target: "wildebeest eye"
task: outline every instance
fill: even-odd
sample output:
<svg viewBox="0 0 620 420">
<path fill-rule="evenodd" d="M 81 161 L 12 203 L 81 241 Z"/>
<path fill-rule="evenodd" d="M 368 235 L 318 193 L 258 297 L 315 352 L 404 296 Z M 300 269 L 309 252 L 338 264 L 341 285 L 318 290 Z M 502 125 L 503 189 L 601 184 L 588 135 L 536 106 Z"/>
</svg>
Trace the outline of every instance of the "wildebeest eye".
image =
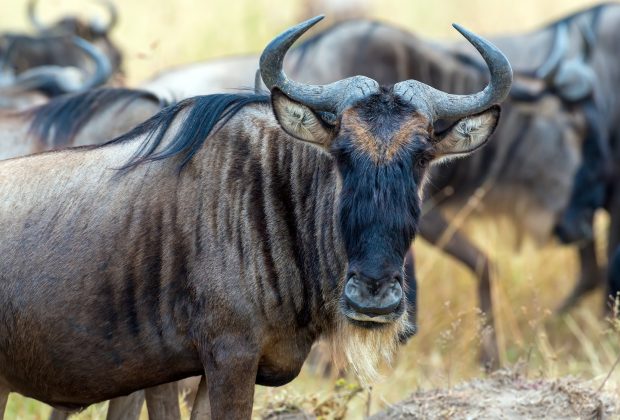
<svg viewBox="0 0 620 420">
<path fill-rule="evenodd" d="M 430 161 L 430 157 L 425 154 L 421 155 L 422 156 L 417 157 L 416 164 L 419 168 L 423 169 L 427 167 Z"/>
</svg>

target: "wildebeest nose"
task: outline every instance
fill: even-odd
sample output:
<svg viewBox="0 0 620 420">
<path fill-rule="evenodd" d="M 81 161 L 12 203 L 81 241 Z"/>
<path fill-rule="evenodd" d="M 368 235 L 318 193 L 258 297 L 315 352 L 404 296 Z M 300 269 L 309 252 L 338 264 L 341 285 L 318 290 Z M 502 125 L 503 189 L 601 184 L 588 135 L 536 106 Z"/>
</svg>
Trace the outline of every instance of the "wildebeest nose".
<svg viewBox="0 0 620 420">
<path fill-rule="evenodd" d="M 349 276 L 344 291 L 344 297 L 349 306 L 356 312 L 370 316 L 386 315 L 395 311 L 399 306 L 403 298 L 402 281 L 402 274 L 390 274 L 385 276 L 379 280 L 375 280 L 353 271 Z"/>
</svg>

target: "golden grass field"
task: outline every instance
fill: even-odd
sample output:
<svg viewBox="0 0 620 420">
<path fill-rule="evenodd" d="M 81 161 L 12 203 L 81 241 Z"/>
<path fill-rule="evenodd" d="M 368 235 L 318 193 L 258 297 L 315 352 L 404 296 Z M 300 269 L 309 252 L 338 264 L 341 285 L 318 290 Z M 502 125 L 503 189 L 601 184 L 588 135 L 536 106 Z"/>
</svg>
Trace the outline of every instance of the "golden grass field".
<svg viewBox="0 0 620 420">
<path fill-rule="evenodd" d="M 529 376 L 555 377 L 572 374 L 601 384 L 620 353 L 620 329 L 602 318 L 602 293 L 595 293 L 565 317 L 554 316 L 553 310 L 570 291 L 578 272 L 575 248 L 563 248 L 553 243 L 540 247 L 528 241 L 518 248 L 514 246 L 516 233 L 510 225 L 495 223 L 489 219 L 469 224 L 467 228 L 478 245 L 485 249 L 497 264 L 493 293 L 502 363 L 508 367 L 520 363 Z M 195 0 L 117 1 L 121 20 L 113 37 L 124 50 L 128 86 L 170 66 L 227 55 L 259 51 L 280 30 L 303 17 L 301 2 L 265 0 Z M 415 244 L 419 279 L 419 334 L 401 349 L 393 366 L 384 370 L 386 378 L 369 392 L 365 389 L 350 400 L 347 418 L 359 418 L 364 412 L 374 412 L 420 388 L 448 387 L 466 379 L 484 375 L 477 362 L 479 339 L 475 282 L 471 274 L 435 249 L 420 241 Z M 456 21 L 481 34 L 509 33 L 528 30 L 555 18 L 596 3 L 590 0 L 523 0 L 518 2 L 491 0 L 462 0 L 424 1 L 375 0 L 372 4 L 372 16 L 401 26 L 428 37 L 457 38 L 449 24 Z M 300 377 L 286 387 L 275 389 L 257 387 L 255 407 L 257 417 L 263 408 L 286 401 L 313 407 L 332 407 L 343 401 L 344 397 L 334 397 L 335 379 L 322 379 L 305 370 Z M 50 21 L 66 12 L 97 13 L 100 9 L 84 0 L 41 0 L 40 17 Z M 28 29 L 25 0 L 0 0 L 0 29 Z M 45 419 L 49 413 L 49 407 L 12 394 L 7 419 Z M 80 419 L 105 419 L 105 405 L 97 405 L 76 416 Z M 617 393 L 620 380 L 620 368 L 608 379 L 606 387 Z M 605 236 L 606 217 L 599 215 L 596 228 Z M 605 243 L 601 240 L 601 257 L 603 261 Z"/>
</svg>

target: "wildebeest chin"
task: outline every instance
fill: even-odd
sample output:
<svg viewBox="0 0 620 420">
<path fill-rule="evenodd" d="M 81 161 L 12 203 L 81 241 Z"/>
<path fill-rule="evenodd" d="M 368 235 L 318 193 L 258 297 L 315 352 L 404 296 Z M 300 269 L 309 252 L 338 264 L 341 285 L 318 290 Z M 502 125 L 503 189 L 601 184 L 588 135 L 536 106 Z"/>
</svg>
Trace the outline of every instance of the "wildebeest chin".
<svg viewBox="0 0 620 420">
<path fill-rule="evenodd" d="M 430 163 L 468 154 L 485 144 L 498 122 L 500 103 L 509 92 L 513 74 L 505 56 L 489 42 L 462 28 L 456 27 L 483 55 L 492 75 L 485 90 L 471 95 L 451 95 L 411 79 L 384 87 L 368 77 L 358 76 L 320 86 L 297 83 L 282 72 L 282 60 L 293 42 L 320 19 L 314 18 L 282 33 L 265 48 L 259 68 L 270 95 L 214 95 L 190 99 L 165 109 L 129 133 L 101 147 L 73 149 L 0 162 L 0 196 L 11 198 L 0 201 L 0 389 L 0 399 L 12 390 L 56 406 L 74 408 L 190 376 L 203 375 L 208 395 L 200 393 L 194 408 L 209 404 L 212 418 L 250 418 L 255 384 L 280 386 L 296 377 L 314 341 L 328 337 L 339 359 L 348 359 L 363 380 L 375 377 L 377 362 L 390 355 L 408 321 L 402 263 L 419 219 L 421 186 Z M 458 120 L 446 133 L 433 133 L 432 122 L 443 117 Z M 62 313 L 49 309 L 63 305 Z"/>
</svg>

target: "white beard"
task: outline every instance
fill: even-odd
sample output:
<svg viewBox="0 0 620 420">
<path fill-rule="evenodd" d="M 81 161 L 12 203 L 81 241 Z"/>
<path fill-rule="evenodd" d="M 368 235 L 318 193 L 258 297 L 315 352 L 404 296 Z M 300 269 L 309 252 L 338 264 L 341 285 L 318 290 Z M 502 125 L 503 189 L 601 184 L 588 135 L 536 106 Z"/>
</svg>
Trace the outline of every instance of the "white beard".
<svg viewBox="0 0 620 420">
<path fill-rule="evenodd" d="M 355 326 L 343 316 L 339 314 L 335 331 L 330 334 L 329 341 L 332 358 L 336 369 L 342 369 L 348 365 L 353 368 L 362 385 L 369 385 L 381 379 L 379 368 L 382 362 L 391 363 L 394 354 L 399 344 L 399 334 L 405 330 L 407 325 L 407 312 L 396 321 L 378 328 L 371 329 Z"/>
</svg>

